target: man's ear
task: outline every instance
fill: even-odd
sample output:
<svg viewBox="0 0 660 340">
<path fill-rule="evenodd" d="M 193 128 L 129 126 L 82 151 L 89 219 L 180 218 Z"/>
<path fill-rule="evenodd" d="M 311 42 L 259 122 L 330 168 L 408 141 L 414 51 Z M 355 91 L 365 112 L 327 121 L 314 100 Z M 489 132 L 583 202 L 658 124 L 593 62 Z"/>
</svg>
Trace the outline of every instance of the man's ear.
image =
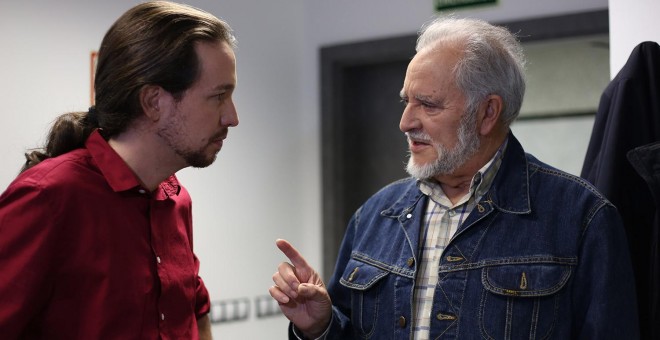
<svg viewBox="0 0 660 340">
<path fill-rule="evenodd" d="M 140 105 L 145 116 L 152 121 L 157 121 L 160 119 L 161 111 L 161 103 L 164 98 L 162 97 L 167 94 L 165 90 L 161 87 L 156 85 L 144 85 L 140 90 L 139 95 Z"/>
<path fill-rule="evenodd" d="M 494 131 L 499 123 L 501 113 L 503 106 L 502 98 L 498 95 L 492 94 L 487 96 L 485 102 L 480 106 L 479 113 L 480 121 L 479 130 L 480 135 L 488 135 Z"/>
</svg>

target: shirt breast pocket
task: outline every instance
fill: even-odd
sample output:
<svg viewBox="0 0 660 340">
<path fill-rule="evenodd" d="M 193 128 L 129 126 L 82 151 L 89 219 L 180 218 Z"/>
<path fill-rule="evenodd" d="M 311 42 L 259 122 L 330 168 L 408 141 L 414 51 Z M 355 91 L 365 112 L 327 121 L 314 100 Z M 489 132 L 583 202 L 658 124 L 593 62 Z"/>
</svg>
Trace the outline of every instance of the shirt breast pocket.
<svg viewBox="0 0 660 340">
<path fill-rule="evenodd" d="M 550 338 L 557 321 L 557 313 L 562 289 L 571 276 L 571 266 L 567 265 L 542 263 L 544 264 L 513 264 L 483 267 L 481 278 L 483 288 L 479 314 L 479 322 L 482 335 L 488 339 L 546 339 Z"/>
<path fill-rule="evenodd" d="M 379 311 L 378 308 L 383 298 L 383 279 L 387 276 L 388 272 L 372 265 L 354 259 L 350 259 L 340 280 L 341 285 L 349 289 L 351 297 L 351 320 L 356 330 L 358 330 L 364 338 L 369 338 L 374 331 L 377 323 Z"/>
</svg>

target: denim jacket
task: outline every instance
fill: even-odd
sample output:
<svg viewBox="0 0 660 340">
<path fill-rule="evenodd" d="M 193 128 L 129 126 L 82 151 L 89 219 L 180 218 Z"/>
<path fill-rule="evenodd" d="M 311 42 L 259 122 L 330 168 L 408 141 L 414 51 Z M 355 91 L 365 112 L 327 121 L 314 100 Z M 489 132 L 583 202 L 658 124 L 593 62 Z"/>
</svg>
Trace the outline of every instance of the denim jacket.
<svg viewBox="0 0 660 340">
<path fill-rule="evenodd" d="M 526 154 L 516 139 L 510 134 L 507 150 L 491 188 L 457 231 L 441 257 L 430 328 L 430 339 L 634 339 L 639 338 L 633 275 L 624 230 L 615 207 L 584 180 L 553 168 Z M 326 339 L 412 339 L 413 294 L 420 255 L 420 233 L 427 197 L 421 193 L 415 179 L 407 178 L 389 185 L 366 201 L 351 219 L 341 246 L 333 277 L 327 284 L 333 303 L 333 316 Z"/>
</svg>

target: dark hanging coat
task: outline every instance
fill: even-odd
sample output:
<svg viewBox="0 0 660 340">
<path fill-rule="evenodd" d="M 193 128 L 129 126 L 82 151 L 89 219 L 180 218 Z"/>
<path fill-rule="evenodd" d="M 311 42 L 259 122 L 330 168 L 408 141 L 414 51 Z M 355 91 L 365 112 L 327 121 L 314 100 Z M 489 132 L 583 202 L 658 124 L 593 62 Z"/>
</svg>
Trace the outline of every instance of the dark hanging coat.
<svg viewBox="0 0 660 340">
<path fill-rule="evenodd" d="M 626 64 L 606 88 L 601 98 L 581 175 L 595 185 L 619 210 L 624 221 L 634 267 L 642 338 L 647 339 L 660 339 L 660 180 L 660 45 L 654 42 L 644 42 L 635 47 Z"/>
</svg>

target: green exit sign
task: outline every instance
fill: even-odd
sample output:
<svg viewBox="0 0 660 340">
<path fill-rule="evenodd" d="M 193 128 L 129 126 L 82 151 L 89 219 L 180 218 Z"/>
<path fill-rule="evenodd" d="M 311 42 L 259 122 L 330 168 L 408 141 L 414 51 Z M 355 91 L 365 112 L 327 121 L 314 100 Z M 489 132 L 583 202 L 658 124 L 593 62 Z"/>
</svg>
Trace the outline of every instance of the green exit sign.
<svg viewBox="0 0 660 340">
<path fill-rule="evenodd" d="M 495 4 L 498 0 L 435 0 L 435 7 L 438 11 L 452 8 L 472 6 L 478 5 L 489 4 Z"/>
</svg>

